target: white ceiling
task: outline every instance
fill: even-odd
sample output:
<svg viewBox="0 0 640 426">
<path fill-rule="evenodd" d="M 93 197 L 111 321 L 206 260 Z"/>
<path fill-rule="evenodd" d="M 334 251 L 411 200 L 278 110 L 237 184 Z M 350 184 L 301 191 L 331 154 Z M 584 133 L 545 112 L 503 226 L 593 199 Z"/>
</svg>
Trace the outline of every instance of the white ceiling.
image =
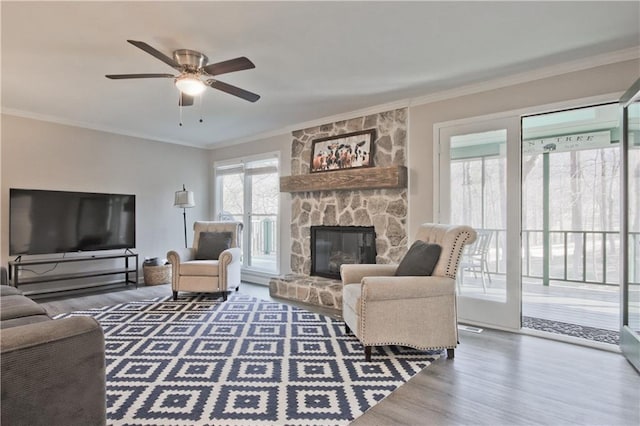
<svg viewBox="0 0 640 426">
<path fill-rule="evenodd" d="M 2 112 L 154 139 L 202 147 L 214 147 L 293 128 L 297 124 L 501 77 L 640 46 L 640 2 L 168 2 L 1 2 Z M 197 104 L 183 109 L 183 124 L 180 128 L 176 89 L 170 79 L 108 80 L 103 75 L 126 73 L 176 73 L 169 66 L 126 42 L 127 38 L 143 41 L 170 56 L 175 49 L 186 48 L 202 51 L 212 63 L 247 55 L 257 68 L 224 75 L 219 79 L 263 96 L 254 104 L 210 88 L 203 94 L 201 111 Z M 201 113 L 205 123 L 198 123 Z"/>
</svg>

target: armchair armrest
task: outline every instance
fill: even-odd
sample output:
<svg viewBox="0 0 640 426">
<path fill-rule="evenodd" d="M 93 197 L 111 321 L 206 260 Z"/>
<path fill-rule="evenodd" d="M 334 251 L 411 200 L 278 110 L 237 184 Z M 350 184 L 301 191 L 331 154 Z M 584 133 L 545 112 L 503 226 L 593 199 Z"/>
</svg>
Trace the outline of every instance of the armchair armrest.
<svg viewBox="0 0 640 426">
<path fill-rule="evenodd" d="M 218 258 L 220 265 L 228 265 L 232 263 L 240 262 L 241 258 L 242 251 L 240 248 L 234 247 L 235 248 L 230 248 L 223 251 Z"/>
<path fill-rule="evenodd" d="M 219 263 L 219 269 L 220 287 L 226 290 L 230 287 L 236 287 L 240 284 L 241 276 L 241 260 L 242 250 L 239 248 L 235 247 L 224 250 L 220 255 L 218 259 Z"/>
<path fill-rule="evenodd" d="M 393 276 L 398 266 L 397 264 L 342 264 L 340 270 L 343 285 L 356 283 L 360 283 L 364 277 L 379 276 Z"/>
<path fill-rule="evenodd" d="M 104 425 L 106 420 L 105 349 L 102 329 L 95 319 L 84 316 L 59 319 L 3 329 L 0 336 L 2 380 L 2 423 L 68 425 L 76 424 L 91 425 Z"/>
<path fill-rule="evenodd" d="M 362 281 L 362 296 L 366 301 L 383 300 L 393 300 L 406 299 L 425 298 L 455 294 L 455 281 L 449 277 L 426 276 L 394 276 L 392 277 L 364 277 Z"/>
<path fill-rule="evenodd" d="M 195 258 L 195 250 L 192 248 L 181 248 L 167 252 L 167 258 L 168 262 L 172 265 L 172 288 L 174 291 L 178 289 L 178 284 L 180 273 L 180 263 L 192 260 Z"/>
<path fill-rule="evenodd" d="M 195 250 L 192 248 L 180 248 L 167 252 L 167 259 L 174 267 L 182 262 L 190 261 L 195 259 Z"/>
</svg>

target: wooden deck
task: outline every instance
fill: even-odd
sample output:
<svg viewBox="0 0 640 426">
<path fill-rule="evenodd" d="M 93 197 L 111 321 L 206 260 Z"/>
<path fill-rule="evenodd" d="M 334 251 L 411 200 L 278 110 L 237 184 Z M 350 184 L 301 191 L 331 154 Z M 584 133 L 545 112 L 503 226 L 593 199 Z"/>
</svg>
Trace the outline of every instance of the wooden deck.
<svg viewBox="0 0 640 426">
<path fill-rule="evenodd" d="M 552 281 L 549 286 L 543 286 L 541 280 L 523 279 L 522 315 L 526 316 L 615 331 L 619 331 L 621 322 L 620 297 L 620 291 L 619 286 L 576 283 L 557 281 Z M 462 295 L 498 301 L 505 301 L 505 275 L 491 274 L 492 283 L 487 283 L 487 292 L 483 292 L 481 279 L 466 274 L 459 292 Z M 632 300 L 640 300 L 636 295 Z M 638 292 L 637 288 L 631 290 Z"/>
</svg>

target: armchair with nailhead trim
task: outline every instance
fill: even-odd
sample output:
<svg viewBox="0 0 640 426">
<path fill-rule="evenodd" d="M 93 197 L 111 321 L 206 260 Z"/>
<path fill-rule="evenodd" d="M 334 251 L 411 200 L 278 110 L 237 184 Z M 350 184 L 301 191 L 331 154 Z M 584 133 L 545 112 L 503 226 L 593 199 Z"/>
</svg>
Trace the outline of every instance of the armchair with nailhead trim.
<svg viewBox="0 0 640 426">
<path fill-rule="evenodd" d="M 189 292 L 216 293 L 221 295 L 226 302 L 228 293 L 233 289 L 238 290 L 241 280 L 241 258 L 242 252 L 240 247 L 242 239 L 241 233 L 243 226 L 242 222 L 222 221 L 195 221 L 194 226 L 194 239 L 192 248 L 181 248 L 167 252 L 167 258 L 172 267 L 172 280 L 173 300 L 177 300 L 179 292 Z M 199 249 L 206 234 L 213 236 L 212 234 L 227 234 L 230 238 L 228 247 L 213 257 L 201 257 Z"/>
<path fill-rule="evenodd" d="M 340 267 L 343 286 L 343 316 L 347 332 L 353 332 L 364 347 L 366 360 L 371 361 L 372 347 L 392 345 L 406 346 L 421 350 L 446 349 L 448 358 L 453 358 L 458 341 L 456 301 L 456 275 L 464 246 L 475 241 L 477 232 L 468 226 L 449 225 L 425 223 L 420 226 L 415 239 L 441 246 L 441 252 L 431 276 L 394 276 L 398 265 L 392 264 L 344 264 Z"/>
</svg>

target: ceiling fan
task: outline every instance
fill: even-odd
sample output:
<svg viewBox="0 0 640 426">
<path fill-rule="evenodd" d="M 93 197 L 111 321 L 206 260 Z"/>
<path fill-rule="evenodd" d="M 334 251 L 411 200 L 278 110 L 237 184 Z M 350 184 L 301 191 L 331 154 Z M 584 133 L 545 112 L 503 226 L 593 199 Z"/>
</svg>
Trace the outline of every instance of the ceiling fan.
<svg viewBox="0 0 640 426">
<path fill-rule="evenodd" d="M 256 102 L 261 96 L 210 77 L 232 72 L 255 68 L 254 64 L 246 57 L 241 57 L 209 65 L 207 56 L 197 51 L 186 49 L 181 49 L 173 51 L 173 58 L 169 57 L 143 41 L 126 40 L 131 44 L 146 52 L 179 71 L 179 75 L 167 74 L 115 74 L 105 75 L 110 79 L 168 78 L 174 79 L 175 84 L 180 92 L 180 106 L 194 105 L 194 97 L 204 92 L 207 86 L 241 98 L 250 102 Z"/>
</svg>

